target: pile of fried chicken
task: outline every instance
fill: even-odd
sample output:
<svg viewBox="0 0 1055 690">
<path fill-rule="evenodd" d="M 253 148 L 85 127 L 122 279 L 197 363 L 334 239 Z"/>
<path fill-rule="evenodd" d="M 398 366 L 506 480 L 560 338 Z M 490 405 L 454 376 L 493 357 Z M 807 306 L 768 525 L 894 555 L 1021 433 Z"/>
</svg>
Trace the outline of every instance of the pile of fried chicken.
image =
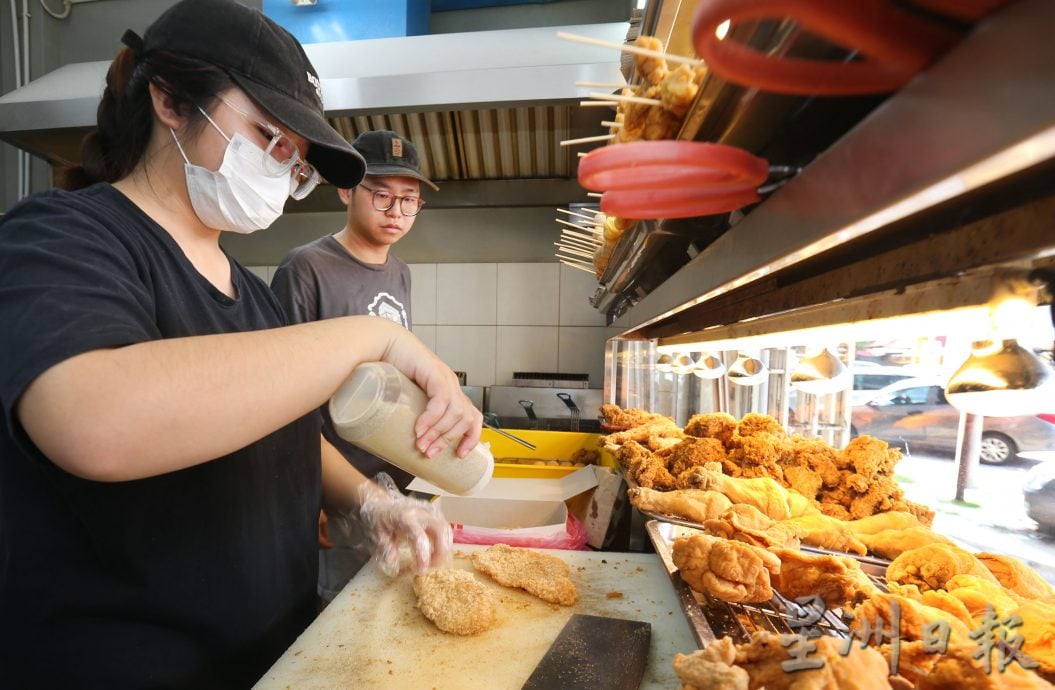
<svg viewBox="0 0 1055 690">
<path fill-rule="evenodd" d="M 889 511 L 911 512 L 928 524 L 934 515 L 927 507 L 906 500 L 892 473 L 902 454 L 882 441 L 869 436 L 859 436 L 839 452 L 821 440 L 789 435 L 775 418 L 753 412 L 738 420 L 726 413 L 708 413 L 693 416 L 683 430 L 668 417 L 647 412 L 623 410 L 614 404 L 601 405 L 601 414 L 610 426 L 624 428 L 601 439 L 611 453 L 617 458 L 629 478 L 640 487 L 663 491 L 706 488 L 717 472 L 728 478 L 746 479 L 765 478 L 808 499 L 821 513 L 844 520 L 857 519 Z M 621 420 L 638 422 L 632 426 L 616 423 Z"/>
<path fill-rule="evenodd" d="M 846 612 L 854 639 L 851 655 L 832 655 L 835 638 L 812 639 L 828 669 L 782 673 L 790 652 L 777 634 L 758 632 L 744 645 L 727 638 L 673 662 L 685 690 L 696 688 L 923 688 L 928 689 L 1053 688 L 1047 679 L 1055 679 L 1055 590 L 1029 566 L 1009 556 L 968 552 L 929 527 L 934 512 L 904 499 L 891 474 L 900 455 L 875 439 L 860 437 L 842 451 L 786 434 L 772 418 L 749 413 L 740 422 L 725 414 L 696 415 L 683 430 L 663 415 L 605 405 L 601 410 L 610 428 L 621 428 L 603 438 L 637 486 L 629 490 L 631 502 L 641 510 L 680 516 L 700 526 L 675 540 L 670 555 L 682 578 L 692 589 L 730 603 L 763 603 L 778 593 L 788 600 L 817 595 L 828 609 Z M 995 622 L 1004 626 L 1001 634 L 1020 637 L 1024 663 L 1012 662 L 1003 673 L 985 673 L 977 655 L 979 631 Z M 896 675 L 891 674 L 891 640 L 875 640 L 876 625 L 889 627 L 900 618 L 900 655 Z M 889 559 L 884 589 L 863 571 L 858 556 L 870 553 Z M 923 644 L 927 626 L 938 623 L 948 629 L 948 649 L 942 654 Z M 811 545 L 849 555 L 802 551 L 799 545 Z"/>
</svg>

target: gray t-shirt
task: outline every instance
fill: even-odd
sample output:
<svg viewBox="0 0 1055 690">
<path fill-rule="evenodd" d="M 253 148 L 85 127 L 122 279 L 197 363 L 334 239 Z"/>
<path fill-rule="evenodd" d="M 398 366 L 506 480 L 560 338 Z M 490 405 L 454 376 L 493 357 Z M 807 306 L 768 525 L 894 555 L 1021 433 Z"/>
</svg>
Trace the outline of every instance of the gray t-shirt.
<svg viewBox="0 0 1055 690">
<path fill-rule="evenodd" d="M 291 251 L 282 261 L 272 279 L 271 286 L 292 324 L 353 315 L 371 315 L 384 317 L 411 329 L 411 273 L 406 263 L 390 254 L 383 265 L 366 264 L 355 258 L 330 234 Z M 341 439 L 334 430 L 326 404 L 322 409 L 324 421 L 323 433 L 361 473 L 370 478 L 380 471 L 388 472 L 402 490 L 412 480 L 412 475 Z"/>
</svg>

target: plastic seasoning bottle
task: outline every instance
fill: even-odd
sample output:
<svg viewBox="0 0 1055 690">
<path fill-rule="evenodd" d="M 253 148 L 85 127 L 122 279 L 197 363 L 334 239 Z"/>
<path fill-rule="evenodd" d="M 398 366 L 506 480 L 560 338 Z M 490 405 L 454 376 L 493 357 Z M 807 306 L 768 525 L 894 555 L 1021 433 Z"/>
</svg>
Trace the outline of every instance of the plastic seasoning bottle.
<svg viewBox="0 0 1055 690">
<path fill-rule="evenodd" d="M 426 407 L 427 397 L 422 389 L 390 363 L 362 363 L 331 397 L 329 409 L 336 431 L 342 438 L 387 461 L 451 493 L 466 495 L 481 490 L 491 479 L 494 467 L 493 456 L 486 446 L 477 444 L 465 458 L 457 458 L 455 445 L 450 445 L 431 460 L 417 449 L 414 424 Z"/>
</svg>

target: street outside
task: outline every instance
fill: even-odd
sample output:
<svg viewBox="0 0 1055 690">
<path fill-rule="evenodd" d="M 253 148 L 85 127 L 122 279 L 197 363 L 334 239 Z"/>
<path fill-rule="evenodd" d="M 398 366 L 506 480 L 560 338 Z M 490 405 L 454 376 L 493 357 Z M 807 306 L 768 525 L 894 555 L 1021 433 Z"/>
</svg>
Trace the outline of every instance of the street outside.
<svg viewBox="0 0 1055 690">
<path fill-rule="evenodd" d="M 933 528 L 971 551 L 984 551 L 1014 556 L 1029 564 L 1051 583 L 1055 585 L 1055 537 L 1038 530 L 1036 524 L 1025 513 L 1022 490 L 1026 473 L 1036 463 L 1020 460 L 1001 466 L 981 465 L 974 468 L 962 503 L 955 500 L 957 473 L 956 463 L 952 455 L 907 453 L 895 468 L 896 478 L 909 499 L 925 504 L 936 511 Z"/>
</svg>

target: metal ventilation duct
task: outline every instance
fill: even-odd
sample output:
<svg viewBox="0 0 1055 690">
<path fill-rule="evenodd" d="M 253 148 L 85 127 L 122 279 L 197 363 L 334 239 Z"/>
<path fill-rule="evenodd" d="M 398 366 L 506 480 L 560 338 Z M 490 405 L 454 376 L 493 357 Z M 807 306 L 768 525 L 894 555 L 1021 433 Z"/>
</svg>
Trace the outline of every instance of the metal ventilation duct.
<svg viewBox="0 0 1055 690">
<path fill-rule="evenodd" d="M 622 44 L 629 28 L 626 22 L 377 39 L 305 45 L 305 49 L 320 74 L 326 110 L 331 122 L 349 141 L 366 129 L 389 128 L 410 137 L 420 148 L 425 173 L 438 182 L 497 180 L 574 180 L 577 161 L 574 150 L 559 146 L 561 140 L 600 133 L 601 109 L 577 107 L 593 88 L 575 87 L 576 82 L 623 83 L 618 51 L 562 41 L 555 36 L 559 30 Z M 109 61 L 66 65 L 0 98 L 0 138 L 56 165 L 78 161 L 80 139 L 93 125 Z"/>
</svg>

